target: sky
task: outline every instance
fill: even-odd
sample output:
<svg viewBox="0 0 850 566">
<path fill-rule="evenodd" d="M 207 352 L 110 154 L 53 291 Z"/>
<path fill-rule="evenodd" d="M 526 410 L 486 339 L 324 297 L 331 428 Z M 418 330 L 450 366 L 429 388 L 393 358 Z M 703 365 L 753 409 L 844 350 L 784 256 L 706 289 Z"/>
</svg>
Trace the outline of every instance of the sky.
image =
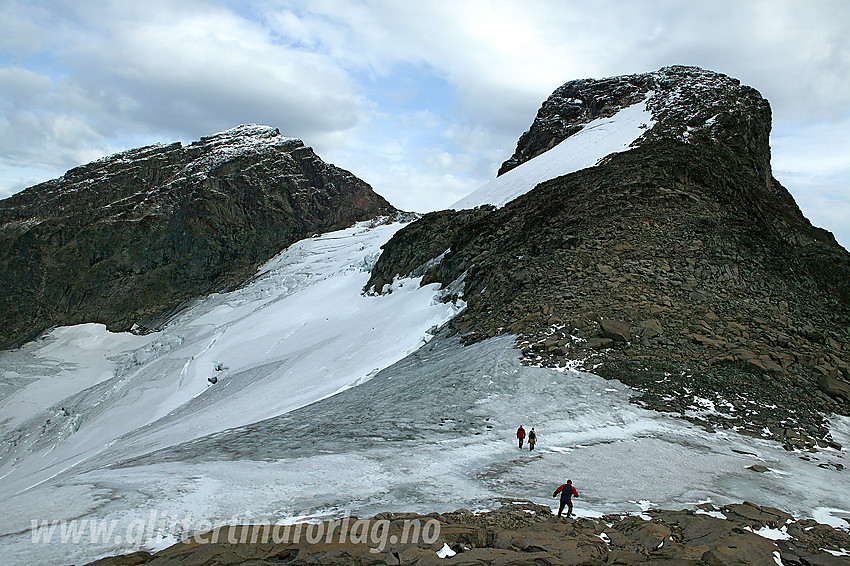
<svg viewBox="0 0 850 566">
<path fill-rule="evenodd" d="M 0 0 L 0 198 L 64 173 L 68 169 L 120 150 L 159 142 L 190 141 L 240 124 L 257 123 L 278 127 L 284 135 L 300 138 L 324 159 L 354 173 L 399 208 L 423 212 L 445 208 L 493 178 L 549 94 L 568 80 L 647 72 L 672 64 L 695 65 L 730 75 L 761 91 L 773 108 L 772 154 L 774 175 L 791 191 L 807 218 L 832 232 L 846 249 L 850 241 L 850 0 L 733 0 L 550 0 L 262 0 L 30 1 Z"/>
</svg>

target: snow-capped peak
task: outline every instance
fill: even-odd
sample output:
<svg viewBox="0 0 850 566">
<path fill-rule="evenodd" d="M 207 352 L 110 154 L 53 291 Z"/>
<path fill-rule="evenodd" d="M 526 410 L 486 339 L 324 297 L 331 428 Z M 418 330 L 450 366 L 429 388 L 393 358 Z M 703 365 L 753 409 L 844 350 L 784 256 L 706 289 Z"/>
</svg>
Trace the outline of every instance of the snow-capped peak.
<svg viewBox="0 0 850 566">
<path fill-rule="evenodd" d="M 189 152 L 200 150 L 202 154 L 188 166 L 186 171 L 195 174 L 202 173 L 230 160 L 249 154 L 258 155 L 280 151 L 289 151 L 304 147 L 303 142 L 299 139 L 282 135 L 278 129 L 268 126 L 256 124 L 248 124 L 235 127 L 210 136 L 203 137 L 198 141 L 186 147 Z"/>
</svg>

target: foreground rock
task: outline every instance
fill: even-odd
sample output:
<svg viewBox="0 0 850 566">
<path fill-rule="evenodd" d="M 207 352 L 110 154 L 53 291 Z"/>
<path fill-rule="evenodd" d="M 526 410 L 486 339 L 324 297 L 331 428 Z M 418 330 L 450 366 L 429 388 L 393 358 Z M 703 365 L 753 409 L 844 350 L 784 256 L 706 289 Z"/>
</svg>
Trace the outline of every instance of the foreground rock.
<svg viewBox="0 0 850 566">
<path fill-rule="evenodd" d="M 711 428 L 725 427 L 775 439 L 794 451 L 833 447 L 824 414 L 850 414 L 850 256 L 827 231 L 811 226 L 790 194 L 770 173 L 770 107 L 758 92 L 726 76 L 691 67 L 670 67 L 653 73 L 566 83 L 547 100 L 501 172 L 518 167 L 581 129 L 583 124 L 646 98 L 656 123 L 626 151 L 609 155 L 598 165 L 545 182 L 503 207 L 431 213 L 397 233 L 375 266 L 369 288 L 379 293 L 392 278 L 431 265 L 422 282 L 440 281 L 446 287 L 460 280 L 468 308 L 451 323 L 470 342 L 505 333 L 515 334 L 527 363 L 587 369 L 607 378 L 615 378 L 642 391 L 638 400 L 649 408 L 677 413 Z"/>
<path fill-rule="evenodd" d="M 5 298 L 0 304 L 0 348 L 32 338 L 48 327 L 88 322 L 103 322 L 112 330 L 155 328 L 162 318 L 186 300 L 242 282 L 253 274 L 257 266 L 299 239 L 397 211 L 364 182 L 348 172 L 322 161 L 310 148 L 270 127 L 253 125 L 237 127 L 183 147 L 180 143 L 155 145 L 126 151 L 68 171 L 63 177 L 37 185 L 0 202 L 0 280 Z"/>
<path fill-rule="evenodd" d="M 746 503 L 730 505 L 719 509 L 706 505 L 696 511 L 649 511 L 644 515 L 610 515 L 597 518 L 557 519 L 549 507 L 526 502 L 507 502 L 500 509 L 480 514 L 463 510 L 442 514 L 383 513 L 367 520 L 332 524 L 292 526 L 286 531 L 259 526 L 224 527 L 151 555 L 145 552 L 99 560 L 91 566 L 146 564 L 151 566 L 224 564 L 261 565 L 268 564 L 449 565 L 495 565 L 500 564 L 557 565 L 646 564 L 678 566 L 697 565 L 850 565 L 850 534 L 810 520 L 795 521 L 781 510 Z"/>
</svg>

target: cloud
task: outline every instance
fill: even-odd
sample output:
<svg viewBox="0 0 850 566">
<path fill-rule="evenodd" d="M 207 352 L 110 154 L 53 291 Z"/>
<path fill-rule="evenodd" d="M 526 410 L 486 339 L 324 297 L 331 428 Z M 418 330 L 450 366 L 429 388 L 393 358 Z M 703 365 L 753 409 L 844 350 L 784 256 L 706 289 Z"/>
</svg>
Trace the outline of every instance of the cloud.
<svg viewBox="0 0 850 566">
<path fill-rule="evenodd" d="M 109 28 L 111 50 L 91 50 L 84 54 L 85 67 L 95 62 L 94 69 L 78 68 L 77 72 L 97 85 L 110 84 L 110 90 L 90 89 L 89 94 L 103 99 L 103 104 L 117 105 L 121 115 L 150 124 L 162 130 L 170 128 L 199 135 L 210 131 L 198 131 L 198 123 L 226 129 L 238 122 L 282 123 L 289 134 L 310 138 L 353 127 L 357 123 L 359 102 L 346 72 L 321 55 L 276 46 L 263 28 L 222 9 L 191 13 L 173 12 L 166 8 L 155 11 L 158 17 L 138 22 L 119 22 Z"/>
<path fill-rule="evenodd" d="M 850 138 L 847 134 L 850 129 L 850 113 L 839 119 L 804 122 L 786 122 L 775 128 L 771 137 L 773 172 L 775 177 L 787 187 L 804 213 L 814 225 L 828 228 L 845 248 L 850 249 Z"/>
<path fill-rule="evenodd" d="M 2 161 L 7 167 L 21 164 L 68 167 L 103 155 L 120 138 L 151 141 L 190 140 L 245 122 L 275 124 L 288 134 L 322 142 L 355 127 L 362 102 L 346 72 L 325 56 L 277 46 L 260 24 L 245 20 L 223 8 L 189 2 L 180 3 L 148 2 L 140 3 L 77 3 L 49 16 L 37 6 L 27 14 L 16 4 L 14 29 L 46 26 L 40 36 L 54 36 L 53 44 L 34 42 L 3 58 L 7 64 L 1 70 L 3 120 L 0 124 Z M 48 69 L 41 73 L 14 63 L 19 61 Z"/>
</svg>

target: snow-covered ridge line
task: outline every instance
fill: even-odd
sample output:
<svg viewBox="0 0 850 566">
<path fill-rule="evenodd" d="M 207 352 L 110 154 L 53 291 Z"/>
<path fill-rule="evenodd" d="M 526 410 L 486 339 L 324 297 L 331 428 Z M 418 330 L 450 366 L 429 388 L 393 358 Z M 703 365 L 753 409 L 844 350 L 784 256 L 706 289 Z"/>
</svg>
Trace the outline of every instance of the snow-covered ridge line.
<svg viewBox="0 0 850 566">
<path fill-rule="evenodd" d="M 468 209 L 487 204 L 501 207 L 545 181 L 597 165 L 601 159 L 611 154 L 626 150 L 656 123 L 648 106 L 648 101 L 655 93 L 649 92 L 644 100 L 621 110 L 609 118 L 599 118 L 588 123 L 578 132 L 560 142 L 556 146 L 496 178 L 449 207 L 456 210 Z"/>
<path fill-rule="evenodd" d="M 107 168 L 111 165 L 130 162 L 174 150 L 190 152 L 201 152 L 184 170 L 196 170 L 202 166 L 211 168 L 228 160 L 247 154 L 262 154 L 271 151 L 289 151 L 306 147 L 301 139 L 283 135 L 278 128 L 259 124 L 244 124 L 207 136 L 203 136 L 199 140 L 186 144 L 180 142 L 166 143 L 157 143 L 146 146 L 124 150 L 95 160 L 88 164 L 69 170 L 62 178 L 71 178 L 83 168 Z M 88 179 L 87 185 L 95 181 Z"/>
<path fill-rule="evenodd" d="M 272 151 L 300 149 L 305 147 L 303 141 L 299 139 L 282 135 L 279 129 L 264 125 L 254 124 L 247 124 L 238 126 L 201 139 L 184 148 L 190 151 L 196 148 L 203 149 L 203 154 L 187 166 L 187 171 L 209 170 L 227 161 L 246 154 L 261 154 Z"/>
</svg>

